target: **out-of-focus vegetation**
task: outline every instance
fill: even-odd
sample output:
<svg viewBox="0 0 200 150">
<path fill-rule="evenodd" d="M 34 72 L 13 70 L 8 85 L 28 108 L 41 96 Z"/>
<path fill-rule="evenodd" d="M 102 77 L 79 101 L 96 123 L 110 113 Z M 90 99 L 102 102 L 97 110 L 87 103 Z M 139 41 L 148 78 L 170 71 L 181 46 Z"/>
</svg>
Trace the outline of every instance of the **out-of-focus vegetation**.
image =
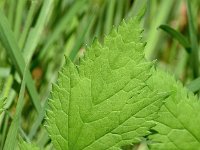
<svg viewBox="0 0 200 150">
<path fill-rule="evenodd" d="M 187 1 L 183 0 L 87 0 L 0 0 L 0 39 L 1 43 L 0 48 L 0 95 L 2 99 L 7 98 L 5 106 L 6 110 L 0 115 L 0 149 L 3 149 L 5 143 L 12 143 L 15 139 L 9 138 L 9 132 L 17 133 L 11 127 L 17 111 L 20 115 L 19 132 L 25 141 L 32 141 L 43 148 L 51 148 L 50 139 L 44 127 L 45 108 L 47 107 L 47 102 L 51 88 L 51 84 L 56 82 L 58 72 L 63 63 L 65 54 L 76 63 L 79 63 L 79 57 L 83 56 L 86 46 L 91 44 L 94 38 L 98 38 L 102 42 L 103 37 L 110 32 L 113 26 L 118 26 L 123 19 L 128 19 L 136 15 L 139 9 L 146 5 L 146 13 L 143 19 L 144 35 L 144 40 L 148 43 L 145 50 L 147 59 L 157 59 L 157 66 L 171 72 L 186 86 L 197 94 L 200 88 L 199 65 L 199 55 L 200 11 L 200 1 L 196 0 L 188 1 L 192 9 L 188 9 Z M 167 24 L 183 35 L 188 42 L 191 52 L 187 51 L 183 44 L 180 43 L 174 35 L 164 31 L 158 27 L 163 24 Z M 22 78 L 25 71 L 27 67 L 28 72 L 23 84 L 26 84 L 27 90 L 23 99 L 22 108 L 17 107 L 20 101 L 19 93 L 21 87 L 23 96 Z M 188 10 L 191 10 L 190 15 L 188 18 Z M 137 145 L 142 149 L 142 145 Z"/>
</svg>

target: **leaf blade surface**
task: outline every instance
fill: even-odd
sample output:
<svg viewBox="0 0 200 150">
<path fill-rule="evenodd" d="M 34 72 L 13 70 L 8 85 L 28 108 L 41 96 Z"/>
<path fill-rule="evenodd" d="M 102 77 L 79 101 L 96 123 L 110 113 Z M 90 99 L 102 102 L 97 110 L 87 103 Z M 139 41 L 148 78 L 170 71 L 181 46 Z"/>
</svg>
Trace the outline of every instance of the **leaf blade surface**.
<svg viewBox="0 0 200 150">
<path fill-rule="evenodd" d="M 162 106 L 159 112 L 159 117 L 155 120 L 158 124 L 152 129 L 159 133 L 148 136 L 153 141 L 151 145 L 151 149 L 155 149 L 164 150 L 166 149 L 181 150 L 195 149 L 196 150 L 200 149 L 200 113 L 199 115 L 200 104 L 197 98 L 193 93 L 188 91 L 181 83 L 176 81 L 174 77 L 162 71 L 156 71 L 152 79 L 153 81 L 153 85 L 159 87 L 160 91 L 171 92 L 170 96 L 166 99 L 166 103 Z"/>
<path fill-rule="evenodd" d="M 141 39 L 141 31 L 139 24 L 139 18 L 135 18 L 128 23 L 123 22 L 116 31 L 115 29 L 105 38 L 103 46 L 96 40 L 90 48 L 88 48 L 84 59 L 81 59 L 80 65 L 76 67 L 68 58 L 66 64 L 60 73 L 58 79 L 58 84 L 53 86 L 52 94 L 52 98 L 49 102 L 50 109 L 47 112 L 47 128 L 55 148 L 61 150 L 66 149 L 75 150 L 106 149 L 118 149 L 122 146 L 139 142 L 142 137 L 149 134 L 148 130 L 154 126 L 152 119 L 156 117 L 156 113 L 162 104 L 164 97 L 162 94 L 160 95 L 146 84 L 151 75 L 152 62 L 147 62 L 144 57 L 144 44 Z"/>
</svg>

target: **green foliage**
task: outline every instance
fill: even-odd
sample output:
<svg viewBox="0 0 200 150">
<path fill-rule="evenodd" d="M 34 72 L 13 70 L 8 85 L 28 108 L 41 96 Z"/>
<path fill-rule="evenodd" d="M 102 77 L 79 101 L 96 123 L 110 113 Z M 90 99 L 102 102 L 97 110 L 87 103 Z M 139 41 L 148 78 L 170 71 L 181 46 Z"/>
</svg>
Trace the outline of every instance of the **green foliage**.
<svg viewBox="0 0 200 150">
<path fill-rule="evenodd" d="M 199 149 L 200 144 L 199 112 L 200 108 L 198 99 L 200 92 L 198 37 L 199 23 L 195 22 L 198 18 L 200 1 L 196 0 L 191 1 L 173 0 L 162 1 L 136 0 L 70 0 L 66 1 L 60 0 L 0 0 L 0 92 L 0 150 L 27 149 L 37 150 L 42 149 L 48 150 L 59 149 L 65 150 L 78 149 L 101 149 L 146 150 L 148 145 L 150 149 L 179 149 L 184 150 Z M 123 22 L 119 28 L 114 30 L 104 40 L 104 35 L 109 33 L 113 25 L 117 27 L 123 18 L 128 19 L 138 15 L 142 16 L 145 9 L 141 9 L 144 5 L 148 7 L 145 16 L 132 19 L 127 23 Z M 144 38 L 148 45 L 141 40 L 141 34 L 140 21 L 145 30 Z M 181 81 L 176 81 L 171 75 L 160 70 L 164 67 Z M 154 63 L 145 60 L 144 52 L 147 59 L 158 59 L 156 64 L 158 69 L 154 69 Z M 172 36 L 162 36 L 163 32 L 155 29 L 159 26 Z M 67 57 L 66 63 L 57 77 L 58 72 L 64 61 L 64 53 Z M 48 101 L 52 83 L 57 83 L 53 86 L 52 95 Z M 85 45 L 91 45 L 93 38 L 98 37 L 88 49 Z M 44 118 L 46 111 L 47 115 L 46 121 Z M 186 53 L 184 48 L 191 52 Z M 187 91 L 186 86 L 191 92 Z M 169 24 L 167 26 L 160 24 Z M 170 39 L 172 37 L 177 40 Z"/>
<path fill-rule="evenodd" d="M 178 40 L 181 45 L 185 48 L 188 53 L 192 52 L 191 51 L 190 43 L 189 42 L 186 37 L 185 37 L 179 32 L 167 25 L 160 25 L 159 28 L 163 30 L 173 37 L 174 38 Z"/>
<path fill-rule="evenodd" d="M 157 125 L 153 129 L 159 133 L 154 134 L 149 137 L 152 140 L 151 149 L 165 150 L 167 149 L 172 150 L 185 150 L 192 149 L 196 150 L 200 149 L 200 114 L 199 112 L 200 108 L 200 104 L 199 100 L 195 97 L 193 93 L 187 91 L 187 89 L 183 87 L 182 83 L 178 82 L 170 75 L 164 72 L 157 70 L 159 71 L 155 71 L 154 75 L 152 76 L 151 83 L 160 90 L 160 92 L 164 91 L 165 92 L 171 92 L 170 96 L 166 99 L 166 103 L 162 106 L 159 112 L 159 118 L 156 119 Z"/>
<path fill-rule="evenodd" d="M 40 148 L 39 148 L 35 145 L 30 143 L 24 142 L 26 141 L 21 140 L 18 144 L 20 150 L 40 150 Z"/>
<path fill-rule="evenodd" d="M 16 40 L 14 36 L 13 32 L 12 32 L 7 19 L 2 11 L 0 9 L 0 39 L 2 44 L 6 49 L 16 68 L 21 77 L 22 77 L 25 69 L 26 63 L 25 65 L 25 60 L 20 52 L 20 50 Z M 28 73 L 26 81 L 27 87 L 34 104 L 38 112 L 41 112 L 41 107 L 39 101 L 39 96 L 34 85 L 32 78 L 30 73 Z"/>
<path fill-rule="evenodd" d="M 51 84 L 57 81 L 57 73 L 64 60 L 63 54 L 76 59 L 81 55 L 80 51 L 85 50 L 85 45 L 90 43 L 96 35 L 100 40 L 106 32 L 109 32 L 113 25 L 118 25 L 122 19 L 132 12 L 133 3 L 131 0 L 123 1 L 114 0 L 110 1 L 94 0 L 71 0 L 67 1 L 57 0 L 1 0 L 0 5 L 0 70 L 0 81 L 3 86 L 1 97 L 7 97 L 6 108 L 7 110 L 0 115 L 0 149 L 5 149 L 5 142 L 10 140 L 12 144 L 13 138 L 16 142 L 16 135 L 20 134 L 26 141 L 34 142 L 42 148 L 50 147 L 51 149 L 50 139 L 46 130 L 43 126 L 46 107 L 47 107 L 47 101 L 51 88 Z M 23 98 L 24 102 L 22 106 L 22 111 L 19 116 L 20 120 L 20 123 L 14 119 L 16 115 L 16 107 L 19 103 L 18 98 L 20 88 L 22 84 L 22 78 L 25 67 L 28 63 L 29 66 L 25 85 L 27 89 Z"/>
<path fill-rule="evenodd" d="M 47 112 L 47 129 L 54 145 L 56 149 L 64 150 L 73 149 L 79 150 L 83 149 L 87 150 L 92 149 L 119 149 L 119 147 L 126 145 L 140 142 L 141 137 L 149 134 L 149 129 L 154 126 L 152 119 L 156 117 L 156 113 L 161 105 L 165 96 L 164 94 L 158 94 L 154 88 L 150 88 L 146 83 L 149 79 L 151 75 L 152 62 L 147 62 L 144 57 L 144 43 L 142 43 L 140 35 L 142 31 L 139 26 L 139 17 L 130 20 L 128 24 L 124 22 L 119 27 L 117 32 L 115 28 L 106 38 L 102 46 L 97 40 L 88 48 L 84 58 L 80 60 L 80 65 L 76 67 L 69 59 L 66 59 L 66 63 L 59 75 L 58 80 L 58 84 L 53 86 L 52 94 L 52 98 L 49 102 L 50 109 Z"/>
<path fill-rule="evenodd" d="M 0 98 L 0 115 L 4 109 L 5 104 L 6 102 L 6 98 Z"/>
<path fill-rule="evenodd" d="M 23 107 L 24 101 L 23 97 L 24 99 L 25 88 L 25 84 L 27 72 L 27 68 L 26 66 L 24 73 L 23 72 L 23 77 L 22 84 L 20 89 L 18 102 L 16 108 L 16 112 L 12 122 L 9 129 L 6 139 L 4 149 L 9 150 L 13 150 L 16 146 L 17 141 L 16 139 L 18 135 L 18 132 L 20 128 L 21 115 Z"/>
</svg>

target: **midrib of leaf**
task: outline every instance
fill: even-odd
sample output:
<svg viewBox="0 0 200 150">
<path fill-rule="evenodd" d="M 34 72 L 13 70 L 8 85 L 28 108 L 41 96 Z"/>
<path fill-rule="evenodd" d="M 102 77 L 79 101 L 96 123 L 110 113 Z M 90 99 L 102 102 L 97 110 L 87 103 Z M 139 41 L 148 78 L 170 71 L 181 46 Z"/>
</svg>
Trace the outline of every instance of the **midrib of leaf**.
<svg viewBox="0 0 200 150">
<path fill-rule="evenodd" d="M 104 102 L 104 101 L 109 99 L 117 94 L 122 90 L 128 85 L 129 81 L 127 81 L 125 85 L 120 89 L 117 90 L 116 93 L 115 93 L 112 95 L 110 95 L 104 99 L 99 101 L 98 99 L 99 102 L 98 102 L 92 105 L 95 106 L 96 106 Z M 101 92 L 100 95 L 102 92 L 101 90 Z M 92 87 L 92 86 L 91 85 L 91 87 Z M 91 95 L 91 97 L 92 97 L 92 96 Z"/>
<path fill-rule="evenodd" d="M 67 140 L 68 146 L 68 150 L 70 146 L 69 140 L 69 136 L 70 134 L 68 132 L 68 142 Z M 69 125 L 70 121 L 70 118 L 68 114 L 67 114 L 68 116 L 68 123 L 67 121 L 68 125 L 68 129 L 70 125 L 70 123 Z M 71 102 L 72 101 L 67 102 L 70 104 L 68 104 L 69 108 L 68 106 L 69 112 L 68 113 L 70 112 L 71 106 L 70 108 Z M 69 91 L 70 91 L 69 95 L 71 100 L 71 87 Z M 70 79 L 70 86 L 71 84 L 71 77 Z M 80 135 L 80 132 L 79 133 Z M 76 139 L 76 141 L 77 141 L 77 140 Z M 62 148 L 61 147 L 61 149 L 62 149 Z"/>
</svg>

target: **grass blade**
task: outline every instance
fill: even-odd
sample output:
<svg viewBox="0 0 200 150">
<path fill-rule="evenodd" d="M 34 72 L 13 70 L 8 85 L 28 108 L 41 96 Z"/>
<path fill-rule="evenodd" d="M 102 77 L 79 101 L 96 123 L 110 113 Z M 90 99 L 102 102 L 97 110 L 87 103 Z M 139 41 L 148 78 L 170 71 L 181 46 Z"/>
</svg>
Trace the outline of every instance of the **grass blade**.
<svg viewBox="0 0 200 150">
<path fill-rule="evenodd" d="M 53 0 L 46 0 L 43 2 L 43 6 L 38 19 L 35 27 L 32 29 L 31 30 L 28 36 L 28 38 L 25 46 L 23 50 L 23 53 L 26 59 L 26 62 L 29 62 L 35 50 L 36 46 L 37 46 L 39 41 L 40 41 L 40 37 L 43 30 L 49 14 L 50 14 L 52 3 L 53 5 Z"/>
<path fill-rule="evenodd" d="M 105 28 L 105 34 L 107 34 L 111 31 L 113 24 L 113 20 L 115 13 L 114 14 L 116 0 L 111 0 L 106 2 L 108 2 L 107 6 L 108 8 L 107 7 L 106 20 L 105 25 L 104 30 Z"/>
<path fill-rule="evenodd" d="M 191 3 L 190 5 L 191 1 L 189 0 L 187 0 L 187 12 L 189 24 L 189 33 L 191 45 L 192 51 L 191 57 L 192 57 L 193 70 L 193 74 L 194 78 L 198 77 L 199 73 L 199 59 L 198 48 L 197 35 L 194 33 L 196 33 L 195 31 L 194 22 L 191 10 Z"/>
<path fill-rule="evenodd" d="M 19 37 L 21 22 L 22 22 L 22 18 L 23 14 L 22 15 L 24 8 L 24 7 L 27 1 L 25 0 L 21 0 L 19 1 L 18 2 L 16 11 L 15 22 L 14 29 L 15 37 L 18 38 Z"/>
<path fill-rule="evenodd" d="M 58 39 L 61 33 L 65 30 L 66 30 L 67 25 L 74 17 L 80 10 L 83 6 L 85 4 L 85 0 L 80 0 L 82 1 L 76 1 L 76 2 L 65 15 L 58 23 L 59 24 L 55 27 L 54 31 L 47 41 L 46 45 L 45 45 L 40 54 L 39 59 L 45 58 L 44 57 L 48 49 L 51 45 L 52 44 Z"/>
<path fill-rule="evenodd" d="M 36 9 L 37 7 L 35 6 L 39 5 L 39 2 L 33 1 L 31 1 L 31 4 L 30 9 L 27 16 L 23 31 L 20 37 L 19 41 L 19 45 L 20 49 L 24 47 L 25 42 L 28 32 L 30 29 L 31 24 L 34 18 L 34 13 L 35 15 Z"/>
<path fill-rule="evenodd" d="M 10 57 L 10 58 L 15 66 L 16 69 L 22 78 L 25 67 L 25 62 L 23 57 L 17 44 L 17 42 L 14 37 L 14 35 L 10 28 L 7 20 L 5 16 L 1 10 L 0 13 L 0 39 L 3 45 L 7 51 L 7 52 Z M 34 105 L 38 113 L 42 112 L 41 107 L 39 100 L 39 96 L 33 82 L 30 72 L 28 70 L 26 81 L 27 88 Z"/>
<path fill-rule="evenodd" d="M 25 68 L 24 74 L 21 86 L 20 93 L 19 92 L 19 97 L 16 109 L 16 113 L 9 129 L 5 143 L 4 149 L 9 150 L 13 150 L 15 148 L 17 141 L 16 139 L 17 137 L 20 126 L 20 119 L 23 106 L 24 101 L 23 100 L 24 95 L 25 91 L 25 83 L 27 68 Z"/>
<path fill-rule="evenodd" d="M 192 52 L 191 51 L 190 44 L 188 40 L 183 36 L 185 35 L 183 35 L 179 32 L 167 25 L 161 25 L 157 28 L 159 28 L 163 30 L 173 37 L 174 38 L 179 41 L 180 44 L 185 48 L 188 53 Z"/>
<path fill-rule="evenodd" d="M 87 20 L 87 24 L 86 22 L 85 24 L 82 31 L 79 36 L 75 43 L 74 42 L 74 46 L 70 54 L 70 59 L 73 60 L 74 60 L 82 44 L 83 44 L 85 35 L 87 32 L 94 17 L 94 15 L 90 16 Z"/>
<path fill-rule="evenodd" d="M 116 14 L 115 21 L 115 25 L 119 25 L 123 17 L 123 8 L 124 2 L 122 1 L 117 1 L 116 4 L 117 9 Z"/>
<path fill-rule="evenodd" d="M 146 5 L 148 5 L 148 1 L 146 0 L 140 1 L 142 0 L 135 0 L 133 5 L 132 6 L 132 7 L 128 14 L 128 17 L 131 17 L 136 16 L 141 9 L 142 7 L 142 10 L 145 5 L 145 12 L 146 10 Z"/>
<path fill-rule="evenodd" d="M 3 126 L 1 125 L 2 134 L 1 135 L 1 143 L 5 143 L 5 140 L 7 135 L 9 120 L 9 116 L 7 115 L 5 115 L 4 119 L 6 120 L 4 122 L 5 126 Z M 3 144 L 0 144 L 0 150 L 3 150 Z"/>
<path fill-rule="evenodd" d="M 146 39 L 147 43 L 147 46 L 145 48 L 145 52 L 146 58 L 151 60 L 156 58 L 157 52 L 155 47 L 157 46 L 157 42 L 158 42 L 160 37 L 160 33 L 157 32 L 156 27 L 158 27 L 160 24 L 165 23 L 171 11 L 173 5 L 175 1 L 171 0 L 167 0 L 165 1 L 161 1 L 159 9 L 156 11 L 159 11 L 155 17 L 155 19 L 153 23 L 152 23 L 150 28 L 149 31 L 148 36 L 149 34 L 147 41 Z M 151 3 L 153 2 L 152 0 Z"/>
<path fill-rule="evenodd" d="M 8 19 L 11 26 L 11 29 L 13 29 L 14 23 L 14 15 L 16 3 L 16 0 L 8 0 L 8 2 L 10 5 L 9 6 L 8 15 Z"/>
</svg>

